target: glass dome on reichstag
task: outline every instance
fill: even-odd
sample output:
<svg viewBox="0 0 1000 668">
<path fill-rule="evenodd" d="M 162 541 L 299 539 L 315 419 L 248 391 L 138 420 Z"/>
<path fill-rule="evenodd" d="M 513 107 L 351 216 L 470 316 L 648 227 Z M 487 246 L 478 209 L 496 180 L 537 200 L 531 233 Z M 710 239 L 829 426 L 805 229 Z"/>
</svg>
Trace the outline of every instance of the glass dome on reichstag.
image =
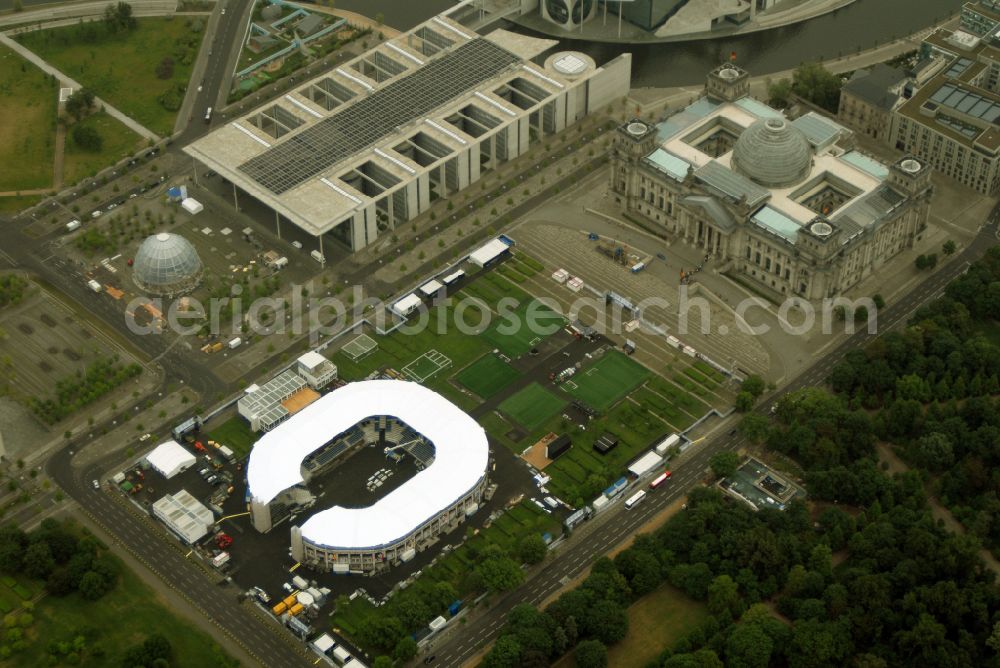
<svg viewBox="0 0 1000 668">
<path fill-rule="evenodd" d="M 733 168 L 760 185 L 770 188 L 781 188 L 800 182 L 810 173 L 812 161 L 812 150 L 806 135 L 782 118 L 769 118 L 758 120 L 741 133 L 733 148 L 732 163 Z"/>
<path fill-rule="evenodd" d="M 133 279 L 136 285 L 145 292 L 163 296 L 173 296 L 187 292 L 195 288 L 200 281 L 203 269 L 201 260 L 192 245 L 184 238 L 178 235 L 169 233 L 159 233 L 144 240 L 136 253 L 133 269 Z"/>
</svg>

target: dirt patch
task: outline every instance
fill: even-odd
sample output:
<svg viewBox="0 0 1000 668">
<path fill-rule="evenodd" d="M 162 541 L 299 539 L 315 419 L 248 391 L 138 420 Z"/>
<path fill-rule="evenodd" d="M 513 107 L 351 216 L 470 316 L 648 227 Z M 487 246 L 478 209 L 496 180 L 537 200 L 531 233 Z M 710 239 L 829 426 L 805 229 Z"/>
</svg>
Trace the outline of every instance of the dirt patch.
<svg viewBox="0 0 1000 668">
<path fill-rule="evenodd" d="M 88 339 L 93 338 L 93 334 L 88 330 L 84 328 L 80 328 L 80 335 L 84 338 Z"/>
<path fill-rule="evenodd" d="M 50 327 L 56 327 L 58 323 L 57 324 L 56 320 L 46 313 L 42 313 L 38 316 L 42 323 Z"/>
<path fill-rule="evenodd" d="M 55 355 L 59 353 L 59 348 L 55 346 L 51 346 L 47 348 L 47 352 L 51 355 Z"/>
<path fill-rule="evenodd" d="M 17 325 L 18 329 L 24 334 L 29 336 L 34 333 L 34 328 L 28 324 L 23 322 Z"/>
<path fill-rule="evenodd" d="M 38 365 L 41 370 L 46 373 L 52 373 L 53 368 L 47 361 L 41 360 L 43 361 L 39 361 Z"/>
<path fill-rule="evenodd" d="M 69 359 L 73 361 L 78 361 L 82 359 L 81 355 L 80 355 L 75 351 L 66 347 L 62 352 Z"/>
</svg>

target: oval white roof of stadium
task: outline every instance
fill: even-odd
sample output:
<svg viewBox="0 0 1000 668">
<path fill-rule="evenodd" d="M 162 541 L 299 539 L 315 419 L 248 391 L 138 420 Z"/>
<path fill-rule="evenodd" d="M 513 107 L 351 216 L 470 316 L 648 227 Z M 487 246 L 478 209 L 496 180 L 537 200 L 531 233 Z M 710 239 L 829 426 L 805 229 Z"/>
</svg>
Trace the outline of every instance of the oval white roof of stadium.
<svg viewBox="0 0 1000 668">
<path fill-rule="evenodd" d="M 352 549 L 383 546 L 395 542 L 460 499 L 486 475 L 489 449 L 485 432 L 471 417 L 445 398 L 416 383 L 393 380 L 373 380 L 351 383 L 325 395 L 259 439 L 251 452 L 247 469 L 247 479 L 251 494 L 258 502 L 268 503 L 284 490 L 302 482 L 301 464 L 305 457 L 323 447 L 332 439 L 368 417 L 385 415 L 397 418 L 428 439 L 435 446 L 435 460 L 430 466 L 371 506 L 351 509 L 335 506 L 314 515 L 301 526 L 303 537 L 312 543 L 332 548 Z"/>
</svg>

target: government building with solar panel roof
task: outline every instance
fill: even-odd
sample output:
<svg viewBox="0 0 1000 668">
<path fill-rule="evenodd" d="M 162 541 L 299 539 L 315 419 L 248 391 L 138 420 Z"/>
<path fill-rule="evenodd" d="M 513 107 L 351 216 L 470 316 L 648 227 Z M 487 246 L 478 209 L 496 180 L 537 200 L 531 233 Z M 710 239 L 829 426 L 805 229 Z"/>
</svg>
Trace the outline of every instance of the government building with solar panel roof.
<svg viewBox="0 0 1000 668">
<path fill-rule="evenodd" d="M 427 211 L 433 201 L 463 190 L 549 136 L 559 132 L 628 95 L 632 57 L 625 53 L 601 67 L 581 52 L 551 52 L 557 41 L 524 36 L 498 29 L 482 37 L 447 17 L 438 16 L 302 83 L 284 95 L 234 119 L 186 147 L 184 152 L 233 183 L 235 195 L 252 196 L 274 211 L 276 227 L 287 220 L 315 237 L 320 254 L 326 241 L 355 251 L 366 247 L 383 234 Z"/>
</svg>

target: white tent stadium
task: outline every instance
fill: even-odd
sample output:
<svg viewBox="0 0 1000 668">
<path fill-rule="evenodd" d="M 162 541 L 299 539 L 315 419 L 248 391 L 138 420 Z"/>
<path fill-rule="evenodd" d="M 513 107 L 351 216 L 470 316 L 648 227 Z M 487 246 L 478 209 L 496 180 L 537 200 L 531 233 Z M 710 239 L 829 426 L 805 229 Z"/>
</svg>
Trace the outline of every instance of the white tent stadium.
<svg viewBox="0 0 1000 668">
<path fill-rule="evenodd" d="M 169 479 L 193 465 L 196 461 L 195 456 L 177 442 L 170 440 L 160 445 L 148 454 L 146 458 L 152 467 L 166 478 Z"/>
<path fill-rule="evenodd" d="M 333 507 L 313 515 L 301 527 L 302 538 L 313 545 L 350 550 L 389 545 L 399 541 L 462 499 L 485 480 L 489 457 L 489 448 L 485 432 L 473 419 L 445 398 L 416 383 L 393 380 L 374 380 L 351 383 L 327 394 L 261 438 L 251 452 L 247 469 L 248 486 L 254 503 L 268 504 L 283 491 L 304 481 L 301 464 L 306 457 L 321 448 L 337 435 L 372 416 L 394 416 L 433 443 L 435 454 L 433 463 L 371 506 L 360 508 Z"/>
</svg>

